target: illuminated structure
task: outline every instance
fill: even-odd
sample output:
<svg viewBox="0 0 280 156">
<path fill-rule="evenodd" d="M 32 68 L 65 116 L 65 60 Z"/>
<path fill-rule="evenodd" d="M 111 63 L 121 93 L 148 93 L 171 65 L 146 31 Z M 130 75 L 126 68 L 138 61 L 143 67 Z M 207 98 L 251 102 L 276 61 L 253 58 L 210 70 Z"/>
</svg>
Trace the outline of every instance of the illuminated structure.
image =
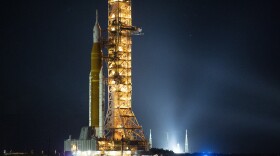
<svg viewBox="0 0 280 156">
<path fill-rule="evenodd" d="M 131 38 L 132 31 L 136 30 L 135 27 L 132 27 L 131 10 L 131 0 L 122 1 L 124 0 L 109 0 L 108 21 L 108 91 L 109 95 L 108 102 L 109 102 L 107 115 L 106 116 L 106 123 L 105 127 L 109 134 L 105 135 L 110 138 L 115 140 L 119 140 L 123 138 L 123 137 L 132 140 L 145 140 L 142 130 L 137 121 L 131 108 L 132 88 L 132 83 L 131 78 L 132 74 L 131 67 L 131 47 L 132 43 Z"/>
<path fill-rule="evenodd" d="M 103 79 L 102 62 L 102 57 L 101 30 L 100 26 L 98 22 L 98 14 L 96 10 L 96 21 L 93 30 L 93 43 L 91 53 L 91 65 L 89 77 L 89 126 L 83 127 L 81 129 L 80 135 L 79 139 L 72 139 L 70 135 L 68 139 L 64 141 L 64 152 L 71 152 L 75 155 L 83 155 L 85 151 L 90 151 L 90 155 L 102 154 L 98 149 L 98 142 L 97 144 L 98 139 L 103 137 L 104 131 L 103 126 L 104 128 L 104 96 L 103 87 L 104 83 Z"/>
<path fill-rule="evenodd" d="M 186 130 L 185 143 L 185 153 L 189 153 L 188 143 L 188 139 L 187 130 Z"/>
<path fill-rule="evenodd" d="M 98 22 L 98 13 L 96 10 L 96 20 L 95 25 L 93 29 L 93 44 L 91 52 L 91 65 L 89 79 L 89 127 L 90 127 L 94 128 L 95 134 L 98 137 L 103 137 L 104 117 L 104 96 L 103 87 L 104 83 L 103 78 L 102 60 L 101 39 L 101 30 L 100 26 Z"/>
<path fill-rule="evenodd" d="M 149 140 L 150 148 L 154 147 L 152 145 L 152 137 L 151 128 L 150 130 Z"/>
<path fill-rule="evenodd" d="M 131 55 L 132 43 L 131 36 L 136 34 L 140 34 L 141 31 L 142 30 L 132 25 L 131 6 L 131 0 L 108 0 L 108 40 L 106 45 L 108 49 L 108 55 L 107 59 L 108 67 L 108 107 L 105 122 L 105 135 L 106 139 L 115 141 L 111 146 L 105 145 L 100 147 L 102 148 L 109 147 L 113 149 L 121 149 L 120 145 L 115 143 L 122 140 L 122 148 L 128 148 L 133 150 L 140 149 L 147 149 L 147 142 L 143 133 L 142 127 L 138 123 L 136 118 L 132 110 L 132 84 Z"/>
<path fill-rule="evenodd" d="M 170 149 L 169 140 L 169 136 L 167 131 L 166 133 L 166 149 Z"/>
<path fill-rule="evenodd" d="M 132 44 L 131 35 L 141 35 L 141 29 L 132 25 L 131 4 L 131 0 L 108 0 L 108 37 L 107 41 L 101 40 L 101 29 L 98 22 L 98 16 L 96 12 L 96 20 L 93 32 L 93 46 L 91 52 L 91 68 L 89 78 L 89 126 L 82 128 L 79 139 L 77 141 L 70 138 L 64 142 L 64 151 L 71 151 L 75 155 L 82 155 L 86 153 L 88 155 L 134 155 L 141 151 L 149 150 L 148 142 L 145 138 L 142 127 L 139 124 L 132 110 L 132 69 L 131 54 Z M 106 117 L 104 114 L 105 92 L 107 90 L 108 102 Z M 107 62 L 107 68 L 108 72 L 104 75 L 103 70 L 103 62 Z M 102 53 L 102 47 L 107 47 L 107 55 Z M 108 89 L 105 90 L 104 84 L 107 84 Z"/>
</svg>

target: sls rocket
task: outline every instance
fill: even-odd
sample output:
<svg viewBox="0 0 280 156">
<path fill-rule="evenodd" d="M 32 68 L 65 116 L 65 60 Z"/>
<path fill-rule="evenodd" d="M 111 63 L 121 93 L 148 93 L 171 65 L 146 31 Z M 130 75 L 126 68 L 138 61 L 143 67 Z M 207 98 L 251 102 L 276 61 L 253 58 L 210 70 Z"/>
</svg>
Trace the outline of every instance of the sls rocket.
<svg viewBox="0 0 280 156">
<path fill-rule="evenodd" d="M 98 22 L 98 13 L 96 10 L 96 21 L 93 30 L 93 44 L 91 52 L 91 65 L 89 79 L 89 127 L 91 127 L 94 129 L 95 133 L 94 135 L 97 137 L 103 137 L 104 117 L 104 103 L 103 82 L 103 78 L 102 59 L 102 55 L 101 34 L 101 30 L 100 26 Z"/>
</svg>

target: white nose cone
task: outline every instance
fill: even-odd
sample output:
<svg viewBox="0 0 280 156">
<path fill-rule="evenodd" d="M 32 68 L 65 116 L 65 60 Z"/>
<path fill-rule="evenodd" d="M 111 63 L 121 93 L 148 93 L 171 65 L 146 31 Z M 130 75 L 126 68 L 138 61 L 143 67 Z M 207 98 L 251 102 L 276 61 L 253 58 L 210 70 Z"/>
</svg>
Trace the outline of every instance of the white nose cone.
<svg viewBox="0 0 280 156">
<path fill-rule="evenodd" d="M 98 22 L 98 12 L 96 9 L 96 20 L 93 30 L 93 42 L 95 43 L 99 43 L 101 40 L 101 28 Z"/>
</svg>

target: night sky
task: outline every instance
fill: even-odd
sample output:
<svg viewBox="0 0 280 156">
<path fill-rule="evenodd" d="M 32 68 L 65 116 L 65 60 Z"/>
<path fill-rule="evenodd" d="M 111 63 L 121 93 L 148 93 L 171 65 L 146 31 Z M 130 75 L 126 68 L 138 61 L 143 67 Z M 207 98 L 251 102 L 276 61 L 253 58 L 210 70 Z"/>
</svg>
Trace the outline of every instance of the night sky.
<svg viewBox="0 0 280 156">
<path fill-rule="evenodd" d="M 153 146 L 158 147 L 165 147 L 165 136 L 168 131 L 172 145 L 178 142 L 183 145 L 185 132 L 188 128 L 189 144 L 190 152 L 201 152 L 205 151 L 220 152 L 280 152 L 280 140 L 280 26 L 279 5 L 277 1 L 259 0 L 133 0 L 133 24 L 143 28 L 144 36 L 133 36 L 133 109 L 139 122 L 143 127 L 147 138 L 150 128 L 153 133 Z M 107 24 L 107 0 L 7 0 L 0 2 L 0 15 L 1 19 L 0 32 L 1 43 L 0 64 L 0 153 L 4 150 L 36 150 L 47 149 L 49 144 L 51 149 L 63 150 L 63 142 L 71 134 L 73 138 L 78 138 L 81 127 L 88 125 L 88 79 L 90 63 L 90 54 L 92 43 L 92 30 L 95 20 L 95 9 L 99 9 L 101 27 L 105 31 Z"/>
</svg>

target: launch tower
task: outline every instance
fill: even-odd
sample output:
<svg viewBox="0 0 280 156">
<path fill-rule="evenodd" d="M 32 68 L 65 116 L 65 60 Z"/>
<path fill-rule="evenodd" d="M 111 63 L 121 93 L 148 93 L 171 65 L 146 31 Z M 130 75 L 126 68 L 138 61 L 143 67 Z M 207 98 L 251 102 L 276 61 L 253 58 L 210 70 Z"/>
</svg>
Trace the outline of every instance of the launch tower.
<svg viewBox="0 0 280 156">
<path fill-rule="evenodd" d="M 98 20 L 98 16 L 96 12 L 96 21 L 93 30 L 93 45 L 91 53 L 91 68 L 89 78 L 89 126 L 82 128 L 79 140 L 68 139 L 64 142 L 66 152 L 70 150 L 76 154 L 82 151 L 84 152 L 93 151 L 90 155 L 98 154 L 105 155 L 125 155 L 136 154 L 140 151 L 145 151 L 149 149 L 149 144 L 144 135 L 142 127 L 139 124 L 132 110 L 132 57 L 131 53 L 132 49 L 132 42 L 131 35 L 141 35 L 141 29 L 134 26 L 132 26 L 131 4 L 131 0 L 108 0 L 108 37 L 106 41 L 101 37 L 101 29 Z M 105 105 L 104 95 L 108 95 L 107 102 L 108 102 L 106 116 L 104 115 Z M 107 47 L 107 53 L 102 53 L 102 47 Z M 107 68 L 103 65 L 105 61 L 107 64 Z M 105 90 L 105 83 L 107 86 L 107 90 Z M 107 70 L 107 75 L 103 72 Z"/>
<path fill-rule="evenodd" d="M 108 0 L 108 39 L 106 44 L 108 51 L 107 63 L 108 73 L 108 107 L 105 122 L 105 137 L 110 140 L 117 141 L 122 140 L 124 148 L 128 148 L 145 149 L 147 146 L 147 142 L 144 135 L 142 127 L 139 124 L 132 110 L 132 64 L 131 59 L 132 43 L 131 36 L 136 35 L 141 33 L 141 29 L 134 26 L 132 26 L 131 3 L 131 0 Z M 116 146 L 112 149 L 121 149 L 115 144 Z M 133 147 L 132 144 L 136 145 L 138 146 Z M 111 147 L 105 145 L 103 147 Z"/>
<path fill-rule="evenodd" d="M 131 47 L 132 45 L 131 36 L 134 31 L 136 31 L 136 27 L 132 27 L 131 8 L 131 0 L 109 0 L 108 19 L 108 93 L 109 95 L 108 100 L 109 104 L 108 111 L 106 117 L 106 122 L 105 128 L 107 131 L 106 137 L 111 138 L 109 139 L 119 140 L 123 138 L 131 140 L 145 140 L 145 138 L 142 131 L 142 127 L 139 125 L 131 107 L 132 91 L 132 73 L 131 66 L 132 68 L 131 59 Z"/>
</svg>

